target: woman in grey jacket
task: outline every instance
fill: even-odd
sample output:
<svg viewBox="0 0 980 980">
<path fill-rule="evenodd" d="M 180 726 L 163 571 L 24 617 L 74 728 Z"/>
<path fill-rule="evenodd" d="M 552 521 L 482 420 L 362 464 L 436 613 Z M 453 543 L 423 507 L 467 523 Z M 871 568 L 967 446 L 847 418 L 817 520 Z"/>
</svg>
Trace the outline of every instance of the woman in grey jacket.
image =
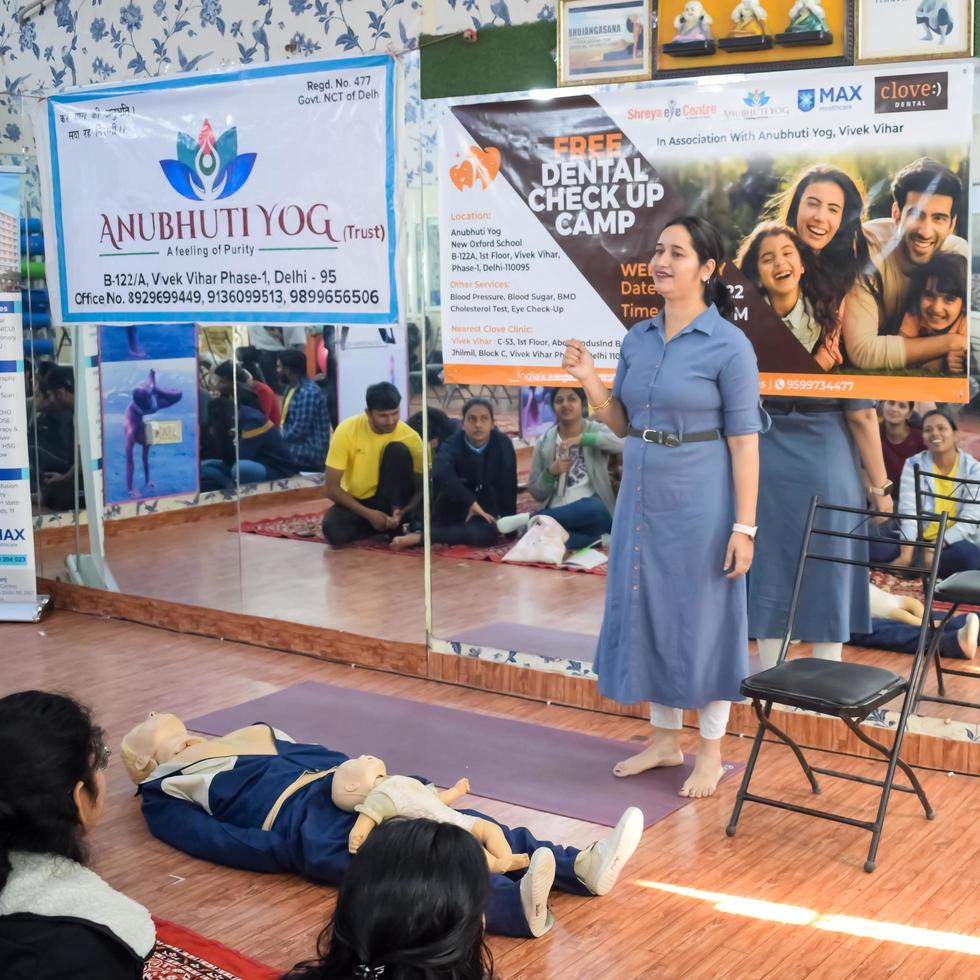
<svg viewBox="0 0 980 980">
<path fill-rule="evenodd" d="M 528 488 L 533 497 L 545 505 L 537 514 L 551 516 L 569 532 L 568 549 L 579 550 L 597 542 L 611 530 L 615 496 L 609 473 L 610 456 L 622 453 L 623 441 L 606 426 L 585 417 L 587 401 L 583 390 L 570 388 L 552 388 L 549 398 L 558 423 L 545 432 L 535 447 Z M 518 514 L 498 522 L 498 529 L 505 533 L 517 529 L 534 515 Z"/>
</svg>

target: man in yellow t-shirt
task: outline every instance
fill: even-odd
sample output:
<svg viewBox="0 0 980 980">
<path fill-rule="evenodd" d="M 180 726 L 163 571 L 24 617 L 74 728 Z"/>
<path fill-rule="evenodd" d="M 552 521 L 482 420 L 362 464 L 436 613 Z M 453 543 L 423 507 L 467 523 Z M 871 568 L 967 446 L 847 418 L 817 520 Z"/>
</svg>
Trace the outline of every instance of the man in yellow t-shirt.
<svg viewBox="0 0 980 980">
<path fill-rule="evenodd" d="M 367 387 L 365 412 L 344 420 L 334 430 L 326 460 L 325 494 L 334 504 L 324 515 L 323 532 L 328 544 L 338 548 L 375 534 L 397 531 L 408 513 L 416 507 L 421 495 L 422 441 L 419 435 L 400 419 L 401 394 L 392 383 L 381 382 Z"/>
</svg>

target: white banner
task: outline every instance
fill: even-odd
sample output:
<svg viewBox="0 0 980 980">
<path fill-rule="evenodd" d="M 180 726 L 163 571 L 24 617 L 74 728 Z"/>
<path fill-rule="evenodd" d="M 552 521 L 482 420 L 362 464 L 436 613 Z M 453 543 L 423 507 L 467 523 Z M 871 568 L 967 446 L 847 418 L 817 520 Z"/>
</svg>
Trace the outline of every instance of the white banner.
<svg viewBox="0 0 980 980">
<path fill-rule="evenodd" d="M 50 96 L 46 108 L 62 322 L 212 321 L 397 323 L 393 59 L 376 57 L 249 68 L 219 75 L 196 75 Z"/>
<path fill-rule="evenodd" d="M 764 393 L 964 401 L 969 397 L 966 357 L 969 298 L 969 192 L 973 65 L 902 65 L 754 75 L 751 79 L 577 91 L 554 98 L 458 101 L 442 114 L 439 133 L 442 337 L 447 382 L 538 385 L 568 382 L 560 364 L 566 338 L 576 336 L 588 344 L 604 377 L 612 379 L 624 331 L 655 314 L 661 304 L 649 263 L 662 228 L 677 216 L 693 212 L 710 220 L 722 236 L 728 260 L 719 271 L 736 304 L 732 317 L 756 347 Z M 760 257 L 778 245 L 792 255 L 791 273 L 777 282 Z M 936 318 L 927 299 L 941 283 L 951 305 Z"/>
<path fill-rule="evenodd" d="M 21 302 L 20 292 L 0 291 L 0 619 L 33 620 L 37 611 L 36 575 L 32 517 Z M 0 277 L 5 290 L 20 277 L 20 175 L 0 172 Z"/>
</svg>

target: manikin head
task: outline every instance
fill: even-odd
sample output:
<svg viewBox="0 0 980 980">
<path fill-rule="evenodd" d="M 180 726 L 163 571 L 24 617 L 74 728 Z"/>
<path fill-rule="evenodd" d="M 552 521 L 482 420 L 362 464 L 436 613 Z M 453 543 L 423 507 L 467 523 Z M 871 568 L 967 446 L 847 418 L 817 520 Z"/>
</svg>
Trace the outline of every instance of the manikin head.
<svg viewBox="0 0 980 980">
<path fill-rule="evenodd" d="M 122 740 L 120 754 L 128 774 L 134 783 L 139 783 L 148 778 L 157 766 L 171 761 L 188 746 L 206 741 L 205 737 L 189 734 L 182 720 L 171 714 L 163 714 L 151 711 L 146 719 L 131 730 Z"/>
<path fill-rule="evenodd" d="M 363 802 L 370 792 L 387 777 L 385 762 L 368 754 L 347 760 L 338 767 L 333 775 L 331 794 L 334 804 L 339 808 L 346 811 L 353 811 L 354 807 Z"/>
</svg>

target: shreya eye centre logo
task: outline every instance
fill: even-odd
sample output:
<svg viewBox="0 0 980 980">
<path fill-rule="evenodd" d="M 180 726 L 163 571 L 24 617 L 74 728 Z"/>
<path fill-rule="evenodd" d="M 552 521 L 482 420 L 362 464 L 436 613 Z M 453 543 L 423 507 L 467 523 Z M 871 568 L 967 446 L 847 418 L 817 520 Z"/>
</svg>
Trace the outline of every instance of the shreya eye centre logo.
<svg viewBox="0 0 980 980">
<path fill-rule="evenodd" d="M 179 131 L 177 141 L 177 159 L 166 159 L 159 161 L 164 174 L 171 187 L 183 197 L 195 201 L 226 199 L 238 191 L 248 181 L 257 157 L 256 153 L 238 154 L 237 139 L 237 127 L 231 127 L 217 138 L 209 121 L 205 119 L 201 130 L 196 139 L 190 134 Z"/>
</svg>

